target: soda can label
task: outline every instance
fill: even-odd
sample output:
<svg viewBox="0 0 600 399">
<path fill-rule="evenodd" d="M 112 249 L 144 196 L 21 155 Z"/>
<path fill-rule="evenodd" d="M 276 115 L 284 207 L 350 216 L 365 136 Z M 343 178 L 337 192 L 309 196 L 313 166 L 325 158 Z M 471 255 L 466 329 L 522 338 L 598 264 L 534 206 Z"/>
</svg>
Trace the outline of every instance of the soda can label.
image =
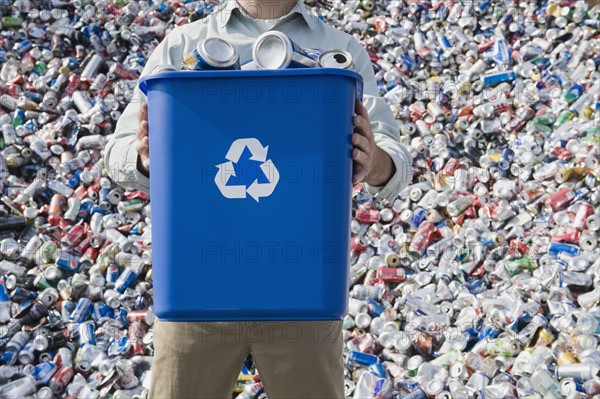
<svg viewBox="0 0 600 399">
<path fill-rule="evenodd" d="M 109 306 L 102 302 L 95 302 L 94 305 L 92 315 L 93 320 L 97 323 L 106 318 L 111 318 L 113 314 L 112 310 Z"/>
<path fill-rule="evenodd" d="M 379 360 L 377 356 L 370 354 L 361 352 L 351 351 L 348 355 L 347 359 L 348 363 L 360 365 L 365 366 L 370 366 L 375 364 L 379 362 Z"/>
<path fill-rule="evenodd" d="M 560 252 L 565 252 L 573 256 L 577 256 L 580 252 L 580 248 L 575 245 L 567 244 L 556 242 L 552 242 L 549 247 L 548 251 L 548 255 L 552 257 L 556 258 Z"/>
<path fill-rule="evenodd" d="M 81 346 L 90 345 L 96 345 L 95 332 L 95 327 L 93 321 L 86 321 L 88 322 L 81 323 L 78 328 L 79 332 L 79 342 Z"/>
<path fill-rule="evenodd" d="M 115 284 L 115 290 L 119 292 L 119 293 L 123 293 L 127 288 L 131 286 L 138 276 L 132 269 L 126 267 L 117 280 Z"/>
<path fill-rule="evenodd" d="M 182 68 L 190 70 L 208 70 L 221 69 L 240 70 L 239 55 L 233 46 L 224 40 L 219 38 L 207 38 L 199 43 L 189 55 L 182 61 Z"/>
<path fill-rule="evenodd" d="M 76 259 L 75 255 L 65 252 L 63 252 L 56 260 L 56 264 L 59 269 L 66 271 L 70 273 L 78 273 L 80 266 L 80 262 Z"/>
<path fill-rule="evenodd" d="M 31 372 L 31 375 L 35 380 L 38 385 L 47 385 L 53 375 L 57 370 L 57 366 L 50 362 L 44 362 L 35 366 Z"/>
<path fill-rule="evenodd" d="M 70 315 L 69 320 L 76 323 L 81 323 L 87 319 L 92 313 L 93 304 L 91 300 L 87 298 L 83 297 L 84 298 L 80 298 L 74 310 Z"/>
</svg>

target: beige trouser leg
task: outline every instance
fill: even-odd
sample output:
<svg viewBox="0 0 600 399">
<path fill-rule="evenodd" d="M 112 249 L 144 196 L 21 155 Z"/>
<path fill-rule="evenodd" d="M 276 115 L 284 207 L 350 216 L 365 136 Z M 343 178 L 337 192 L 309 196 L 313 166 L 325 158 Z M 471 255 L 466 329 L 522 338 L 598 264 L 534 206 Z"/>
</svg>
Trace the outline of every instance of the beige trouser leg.
<svg viewBox="0 0 600 399">
<path fill-rule="evenodd" d="M 342 321 L 303 321 L 301 322 L 272 322 L 260 323 L 260 329 L 262 333 L 257 339 L 253 339 L 250 325 L 248 331 L 248 337 L 251 343 L 253 358 L 262 380 L 269 399 L 344 399 L 344 368 L 342 354 L 343 341 L 341 329 Z"/>
<path fill-rule="evenodd" d="M 187 322 L 181 323 L 158 321 L 154 325 L 153 339 L 155 348 L 149 399 L 176 399 L 193 398 L 222 399 L 231 398 L 233 387 L 241 369 L 242 364 L 250 349 L 240 331 L 244 323 L 191 323 Z"/>
<path fill-rule="evenodd" d="M 273 322 L 241 323 L 177 323 L 158 321 L 154 327 L 154 341 L 155 353 L 152 372 L 152 381 L 149 398 L 154 399 L 204 398 L 209 399 L 220 399 L 229 398 L 243 361 L 248 353 L 252 353 L 269 399 L 291 398 L 314 399 L 344 399 L 341 321 Z"/>
</svg>

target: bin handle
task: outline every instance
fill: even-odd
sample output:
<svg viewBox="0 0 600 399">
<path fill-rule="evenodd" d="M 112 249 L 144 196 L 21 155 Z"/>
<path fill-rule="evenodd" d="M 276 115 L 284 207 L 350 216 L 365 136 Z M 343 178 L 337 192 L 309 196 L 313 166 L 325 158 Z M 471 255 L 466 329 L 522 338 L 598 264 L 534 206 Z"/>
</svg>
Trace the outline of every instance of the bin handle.
<svg viewBox="0 0 600 399">
<path fill-rule="evenodd" d="M 147 95 L 148 87 L 147 88 L 147 83 L 146 79 L 142 78 L 139 82 L 138 85 L 140 89 L 144 94 L 145 95 Z"/>
<path fill-rule="evenodd" d="M 356 93 L 357 99 L 359 99 L 362 103 L 363 97 L 363 81 L 361 80 L 357 80 L 356 83 Z"/>
</svg>

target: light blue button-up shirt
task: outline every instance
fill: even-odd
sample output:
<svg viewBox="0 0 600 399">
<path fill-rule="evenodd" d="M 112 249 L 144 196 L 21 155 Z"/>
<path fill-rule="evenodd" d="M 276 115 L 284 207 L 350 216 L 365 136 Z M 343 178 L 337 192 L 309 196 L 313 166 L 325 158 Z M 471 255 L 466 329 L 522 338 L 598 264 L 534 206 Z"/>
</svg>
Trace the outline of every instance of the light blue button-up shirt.
<svg viewBox="0 0 600 399">
<path fill-rule="evenodd" d="M 141 75 L 144 76 L 151 72 L 155 66 L 169 64 L 179 67 L 185 56 L 189 54 L 200 40 L 209 37 L 219 37 L 229 42 L 237 48 L 241 60 L 251 59 L 252 46 L 256 38 L 267 30 L 277 30 L 286 34 L 301 47 L 308 48 L 346 50 L 352 55 L 356 71 L 362 75 L 364 82 L 363 104 L 367 108 L 376 143 L 389 154 L 395 165 L 396 171 L 386 185 L 380 186 L 364 185 L 370 193 L 379 197 L 393 200 L 401 190 L 412 181 L 412 161 L 410 153 L 399 141 L 399 128 L 385 100 L 379 96 L 370 58 L 365 50 L 355 38 L 323 22 L 304 5 L 302 0 L 298 0 L 290 12 L 279 19 L 262 21 L 252 18 L 244 13 L 235 0 L 228 0 L 223 2 L 220 10 L 201 20 L 174 28 L 157 47 L 149 58 Z M 126 188 L 137 189 L 149 193 L 149 179 L 137 170 L 136 134 L 140 104 L 146 101 L 145 95 L 137 89 L 135 94 L 119 119 L 114 134 L 107 145 L 104 158 L 105 166 L 111 178 Z"/>
</svg>

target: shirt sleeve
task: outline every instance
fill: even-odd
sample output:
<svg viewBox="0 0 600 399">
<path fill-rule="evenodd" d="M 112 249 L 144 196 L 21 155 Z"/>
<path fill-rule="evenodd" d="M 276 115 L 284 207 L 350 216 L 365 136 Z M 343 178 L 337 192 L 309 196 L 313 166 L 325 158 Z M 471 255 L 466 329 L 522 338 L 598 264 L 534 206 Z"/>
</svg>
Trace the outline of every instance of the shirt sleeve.
<svg viewBox="0 0 600 399">
<path fill-rule="evenodd" d="M 137 169 L 138 154 L 135 147 L 137 141 L 136 134 L 138 123 L 138 114 L 141 104 L 147 101 L 145 94 L 136 86 L 133 96 L 117 122 L 114 133 L 105 148 L 104 160 L 105 168 L 109 177 L 124 188 L 132 190 L 140 190 L 149 194 L 150 179 Z M 177 67 L 181 64 L 183 56 L 182 51 L 184 43 L 184 38 L 179 28 L 174 28 L 155 49 L 148 59 L 140 77 L 148 75 L 157 65 L 173 65 Z"/>
<path fill-rule="evenodd" d="M 347 49 L 353 57 L 356 71 L 363 77 L 363 103 L 368 111 L 371 126 L 377 145 L 388 153 L 394 163 L 396 171 L 389 181 L 384 186 L 374 186 L 363 182 L 364 187 L 373 195 L 393 201 L 401 190 L 411 183 L 413 174 L 412 163 L 412 158 L 408 149 L 400 143 L 400 137 L 398 125 L 385 99 L 379 95 L 370 57 L 364 48 L 360 45 L 356 39 L 352 38 Z"/>
</svg>

